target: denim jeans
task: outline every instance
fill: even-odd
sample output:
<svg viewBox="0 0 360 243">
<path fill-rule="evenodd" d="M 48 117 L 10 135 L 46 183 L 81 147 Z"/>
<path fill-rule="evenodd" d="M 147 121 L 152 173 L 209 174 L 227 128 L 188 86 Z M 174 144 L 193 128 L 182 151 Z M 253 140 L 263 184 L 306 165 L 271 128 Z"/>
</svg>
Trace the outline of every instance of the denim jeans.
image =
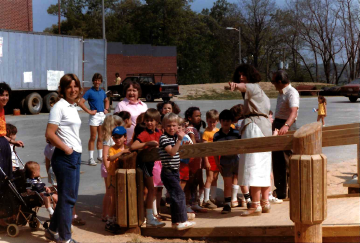
<svg viewBox="0 0 360 243">
<path fill-rule="evenodd" d="M 171 217 L 172 223 L 181 223 L 187 221 L 187 217 L 186 204 L 185 195 L 183 191 L 180 186 L 180 179 L 179 170 L 174 170 L 166 168 L 162 168 L 161 175 L 161 179 L 165 187 L 170 195 L 170 200 Z"/>
<path fill-rule="evenodd" d="M 65 241 L 71 239 L 72 211 L 77 199 L 78 193 L 80 175 L 81 153 L 76 152 L 74 151 L 71 155 L 67 155 L 60 149 L 56 148 L 53 155 L 51 160 L 51 164 L 57 180 L 58 200 L 54 213 L 51 219 L 49 229 L 59 233 L 60 240 Z"/>
</svg>

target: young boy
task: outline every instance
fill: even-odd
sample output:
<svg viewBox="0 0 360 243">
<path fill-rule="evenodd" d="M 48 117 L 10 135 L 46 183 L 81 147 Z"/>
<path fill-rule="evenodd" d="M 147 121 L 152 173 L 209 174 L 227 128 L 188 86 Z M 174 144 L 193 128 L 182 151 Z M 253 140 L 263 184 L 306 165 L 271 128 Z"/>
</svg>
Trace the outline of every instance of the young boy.
<svg viewBox="0 0 360 243">
<path fill-rule="evenodd" d="M 115 172 L 118 167 L 119 169 L 119 157 L 124 154 L 129 152 L 129 150 L 125 148 L 124 144 L 127 138 L 126 134 L 126 130 L 123 126 L 118 126 L 113 129 L 112 134 L 112 138 L 115 144 L 109 148 L 109 155 L 108 160 L 104 161 L 104 163 L 108 173 L 107 181 L 108 189 L 110 192 L 111 204 L 110 202 L 109 216 L 107 222 L 105 226 L 105 230 L 115 234 L 121 227 L 115 223 L 115 213 L 116 209 L 115 200 L 115 189 L 116 181 Z"/>
<path fill-rule="evenodd" d="M 203 206 L 210 209 L 214 209 L 218 207 L 214 203 L 216 198 L 217 182 L 219 170 L 215 162 L 214 156 L 208 157 L 208 161 L 205 165 L 207 178 L 206 179 L 205 187 L 204 192 L 204 202 Z M 209 142 L 213 142 L 213 138 L 215 133 L 219 131 L 219 130 L 216 126 L 219 120 L 219 114 L 217 110 L 213 109 L 206 113 L 206 121 L 208 126 L 205 130 L 202 137 L 204 143 Z M 211 201 L 209 198 L 210 192 L 211 190 Z"/>
<path fill-rule="evenodd" d="M 34 191 L 38 192 L 42 198 L 44 202 L 46 210 L 49 212 L 50 216 L 52 216 L 54 212 L 53 207 L 52 209 L 49 196 L 49 194 L 46 194 L 51 192 L 51 191 L 47 186 L 46 188 L 45 183 L 42 182 L 40 178 L 40 165 L 36 162 L 32 161 L 28 161 L 25 165 L 26 186 L 26 189 L 28 193 Z"/>
<path fill-rule="evenodd" d="M 183 137 L 185 136 L 184 132 L 178 130 L 179 122 L 179 118 L 176 114 L 172 113 L 168 113 L 163 117 L 162 123 L 165 133 L 160 137 L 159 152 L 160 158 L 162 163 L 162 167 L 161 178 L 165 187 L 170 195 L 171 203 L 171 217 L 173 228 L 176 228 L 178 230 L 183 230 L 194 227 L 195 222 L 191 222 L 187 221 L 187 215 L 185 195 L 180 185 L 180 178 L 179 173 L 180 159 L 178 151 Z"/>
<path fill-rule="evenodd" d="M 16 139 L 17 130 L 16 126 L 13 125 L 9 123 L 7 123 L 6 126 L 6 136 L 12 140 L 15 141 Z M 11 156 L 13 172 L 19 169 L 20 165 L 17 157 L 13 150 L 13 145 L 10 145 L 11 152 Z"/>
<path fill-rule="evenodd" d="M 237 201 L 237 193 L 239 188 L 238 183 L 238 173 L 239 159 L 238 155 L 229 155 L 227 156 L 221 156 L 220 159 L 216 156 L 215 161 L 220 170 L 223 177 L 224 183 L 224 192 L 225 204 L 221 213 L 226 214 L 231 212 L 231 201 Z M 221 128 L 214 136 L 213 140 L 214 142 L 232 140 L 241 138 L 239 131 L 230 127 L 234 118 L 230 110 L 225 109 L 220 113 L 219 117 Z"/>
<path fill-rule="evenodd" d="M 144 149 L 152 147 L 157 147 L 159 144 L 159 140 L 162 133 L 161 131 L 157 129 L 157 126 L 160 121 L 160 114 L 155 108 L 151 108 L 146 111 L 144 116 L 145 130 L 140 133 L 135 139 L 130 148 L 131 150 L 135 150 Z M 138 165 L 143 171 L 144 175 L 144 183 L 148 191 L 146 199 L 146 227 L 153 227 L 157 228 L 165 226 L 165 222 L 159 222 L 157 218 L 154 215 L 153 206 L 153 202 L 155 197 L 155 193 L 153 177 L 153 172 L 154 162 L 150 162 L 148 163 L 142 163 Z"/>
</svg>

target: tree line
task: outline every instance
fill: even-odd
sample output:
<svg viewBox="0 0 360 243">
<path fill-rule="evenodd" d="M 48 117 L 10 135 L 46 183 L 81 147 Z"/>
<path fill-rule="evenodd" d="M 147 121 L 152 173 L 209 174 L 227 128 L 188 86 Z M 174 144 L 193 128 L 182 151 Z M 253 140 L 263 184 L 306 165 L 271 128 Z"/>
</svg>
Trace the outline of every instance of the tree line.
<svg viewBox="0 0 360 243">
<path fill-rule="evenodd" d="M 305 82 L 322 82 L 338 84 L 342 79 L 349 81 L 359 76 L 360 67 L 359 48 L 359 7 L 356 0 L 288 0 L 284 6 L 279 7 L 274 0 L 243 0 L 236 4 L 221 0 L 217 0 L 210 9 L 204 9 L 200 12 L 195 12 L 190 9 L 191 0 L 105 0 L 106 38 L 108 42 L 121 42 L 125 44 L 149 44 L 157 46 L 177 46 L 178 83 L 183 84 L 226 82 L 230 80 L 234 69 L 239 63 L 239 31 L 225 29 L 230 26 L 241 32 L 241 63 L 250 63 L 260 71 L 264 80 L 269 81 L 271 77 L 271 72 L 278 69 L 280 61 L 284 63 L 292 81 Z M 61 21 L 61 34 L 82 36 L 86 38 L 102 38 L 102 13 L 101 0 L 61 0 L 60 11 L 65 20 Z M 49 6 L 48 14 L 58 15 L 58 4 Z M 46 32 L 58 34 L 58 24 L 44 30 Z"/>
</svg>

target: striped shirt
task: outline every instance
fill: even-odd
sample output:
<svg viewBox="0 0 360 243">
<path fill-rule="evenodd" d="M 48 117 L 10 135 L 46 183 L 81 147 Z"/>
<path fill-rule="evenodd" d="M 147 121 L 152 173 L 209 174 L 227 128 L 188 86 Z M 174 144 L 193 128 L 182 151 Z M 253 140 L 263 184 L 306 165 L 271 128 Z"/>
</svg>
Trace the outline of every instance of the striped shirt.
<svg viewBox="0 0 360 243">
<path fill-rule="evenodd" d="M 175 144 L 177 140 L 177 135 L 172 136 L 168 134 L 166 132 L 160 137 L 159 146 L 159 154 L 162 165 L 163 168 L 167 168 L 175 170 L 179 170 L 180 160 L 179 152 L 178 152 L 173 156 L 169 155 L 166 151 L 165 148 L 170 145 L 171 147 L 175 146 Z"/>
</svg>

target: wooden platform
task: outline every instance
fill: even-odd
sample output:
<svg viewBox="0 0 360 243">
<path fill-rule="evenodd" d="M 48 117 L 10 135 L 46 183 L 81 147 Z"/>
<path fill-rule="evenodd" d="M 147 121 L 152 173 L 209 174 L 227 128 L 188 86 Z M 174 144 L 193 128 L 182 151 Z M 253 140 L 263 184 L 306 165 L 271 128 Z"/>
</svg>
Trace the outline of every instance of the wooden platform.
<svg viewBox="0 0 360 243">
<path fill-rule="evenodd" d="M 207 238 L 216 238 L 220 237 L 224 238 L 239 237 L 243 237 L 247 238 L 252 237 L 261 237 L 263 242 L 266 237 L 284 237 L 289 239 L 293 239 L 294 233 L 294 224 L 289 217 L 289 201 L 286 201 L 281 204 L 272 204 L 271 213 L 258 216 L 240 217 L 240 212 L 246 208 L 233 208 L 230 214 L 221 214 L 221 208 L 214 210 L 209 210 L 208 213 L 197 214 L 195 219 L 196 227 L 185 231 L 177 231 L 171 227 L 171 221 L 167 219 L 165 228 L 156 229 L 143 226 L 141 229 L 142 235 L 147 236 L 163 238 L 172 238 L 176 237 L 185 238 L 191 237 L 198 238 L 206 237 Z M 351 238 L 360 240 L 360 197 L 347 197 L 343 198 L 328 199 L 328 211 L 326 220 L 323 223 L 323 238 L 331 238 L 335 241 L 350 241 Z"/>
</svg>

